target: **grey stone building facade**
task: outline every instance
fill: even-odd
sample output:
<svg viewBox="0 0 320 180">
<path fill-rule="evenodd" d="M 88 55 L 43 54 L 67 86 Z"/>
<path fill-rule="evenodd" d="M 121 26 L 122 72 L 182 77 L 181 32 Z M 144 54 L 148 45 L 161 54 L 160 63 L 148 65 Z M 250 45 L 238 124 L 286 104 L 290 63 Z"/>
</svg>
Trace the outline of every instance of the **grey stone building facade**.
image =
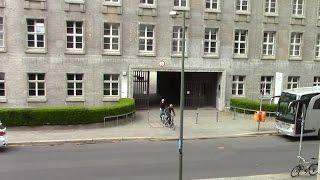
<svg viewBox="0 0 320 180">
<path fill-rule="evenodd" d="M 283 89 L 307 86 L 320 85 L 320 17 L 318 0 L 0 0 L 0 107 L 28 107 L 54 105 L 85 105 L 90 106 L 108 104 L 122 98 L 138 95 L 147 95 L 158 98 L 166 98 L 176 104 L 179 97 L 179 74 L 181 66 L 182 34 L 181 28 L 183 20 L 181 15 L 169 16 L 170 11 L 187 10 L 186 52 L 187 56 L 185 63 L 186 71 L 186 98 L 189 105 L 214 106 L 221 110 L 228 104 L 230 98 L 234 96 L 244 96 L 250 98 L 258 98 L 261 93 L 268 96 L 274 95 L 276 86 Z M 277 72 L 283 74 L 280 79 L 275 78 Z"/>
</svg>

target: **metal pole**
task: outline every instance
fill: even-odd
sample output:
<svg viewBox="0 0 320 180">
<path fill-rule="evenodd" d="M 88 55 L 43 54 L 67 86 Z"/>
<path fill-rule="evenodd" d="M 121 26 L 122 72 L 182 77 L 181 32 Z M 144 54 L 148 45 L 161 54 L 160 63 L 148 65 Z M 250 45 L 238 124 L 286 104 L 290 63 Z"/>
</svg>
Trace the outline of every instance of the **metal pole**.
<svg viewBox="0 0 320 180">
<path fill-rule="evenodd" d="M 184 69 L 185 51 L 185 44 L 186 40 L 185 39 L 186 21 L 186 14 L 184 10 L 183 12 L 183 26 L 182 31 L 183 43 L 182 52 L 181 71 L 181 82 L 180 102 L 180 128 L 179 147 L 179 180 L 182 180 L 183 178 L 183 120 L 184 102 L 184 95 L 185 97 L 184 90 Z"/>
<path fill-rule="evenodd" d="M 196 124 L 198 124 L 198 117 L 199 113 L 197 111 L 196 113 Z"/>
<path fill-rule="evenodd" d="M 217 110 L 216 115 L 216 122 L 218 122 L 219 121 L 218 116 L 219 118 L 219 112 Z"/>
<path fill-rule="evenodd" d="M 319 149 L 318 162 L 318 167 L 317 180 L 320 180 L 320 165 L 319 167 L 320 161 L 320 146 L 319 144 Z"/>
<path fill-rule="evenodd" d="M 301 156 L 302 146 L 303 135 L 304 123 L 304 117 L 301 122 L 301 129 L 300 136 L 299 149 L 298 156 Z M 298 112 L 299 110 L 300 102 L 298 102 L 296 108 L 295 119 L 295 123 L 298 119 Z"/>
</svg>

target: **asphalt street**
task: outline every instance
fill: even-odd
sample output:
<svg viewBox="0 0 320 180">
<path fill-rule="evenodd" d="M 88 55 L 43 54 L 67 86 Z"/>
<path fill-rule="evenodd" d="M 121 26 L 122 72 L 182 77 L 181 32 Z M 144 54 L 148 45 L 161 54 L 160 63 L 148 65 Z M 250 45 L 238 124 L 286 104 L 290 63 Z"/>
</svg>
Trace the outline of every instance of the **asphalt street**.
<svg viewBox="0 0 320 180">
<path fill-rule="evenodd" d="M 156 141 L 152 142 L 148 141 L 131 141 L 129 142 L 121 142 L 98 144 L 68 144 L 52 146 L 24 146 L 8 147 L 8 149 L 0 151 L 0 179 L 7 180 L 104 180 L 172 180 L 177 179 L 178 165 L 177 141 Z M 289 172 L 292 167 L 297 163 L 298 140 L 296 139 L 274 136 L 261 136 L 263 137 L 237 138 L 230 138 L 206 140 L 199 140 L 185 141 L 184 148 L 184 179 L 194 179 L 220 177 L 243 176 L 249 175 L 282 173 Z M 319 141 L 308 138 L 304 143 L 303 155 L 306 157 L 317 157 Z"/>
</svg>

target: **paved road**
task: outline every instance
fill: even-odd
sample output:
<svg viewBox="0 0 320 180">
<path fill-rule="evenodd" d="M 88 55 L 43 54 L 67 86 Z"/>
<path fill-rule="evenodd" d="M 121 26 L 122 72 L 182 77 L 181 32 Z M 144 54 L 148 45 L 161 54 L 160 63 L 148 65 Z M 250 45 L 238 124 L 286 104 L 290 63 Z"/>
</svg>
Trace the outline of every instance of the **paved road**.
<svg viewBox="0 0 320 180">
<path fill-rule="evenodd" d="M 140 141 L 138 142 L 122 142 L 102 144 L 95 144 L 79 145 L 69 144 L 53 146 L 19 147 L 10 147 L 8 150 L 0 152 L 0 177 L 4 180 L 104 180 L 164 180 L 162 179 L 172 180 L 177 179 L 177 172 L 178 168 L 177 157 L 177 142 L 154 142 Z M 266 136 L 262 137 L 206 140 L 186 141 L 185 146 L 185 156 L 184 167 L 185 179 L 191 179 L 251 175 L 268 173 L 282 173 L 287 172 L 297 163 L 295 158 L 298 146 L 298 141 L 286 138 L 274 136 Z M 306 156 L 317 156 L 319 140 L 310 139 L 303 143 L 305 146 L 304 151 Z"/>
</svg>

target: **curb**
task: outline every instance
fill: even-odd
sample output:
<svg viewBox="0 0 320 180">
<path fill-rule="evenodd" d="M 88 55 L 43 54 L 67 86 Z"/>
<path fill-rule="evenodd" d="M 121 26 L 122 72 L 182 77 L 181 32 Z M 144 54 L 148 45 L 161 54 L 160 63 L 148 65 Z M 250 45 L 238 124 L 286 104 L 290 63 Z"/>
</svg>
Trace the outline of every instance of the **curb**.
<svg viewBox="0 0 320 180">
<path fill-rule="evenodd" d="M 87 144 L 108 143 L 112 143 L 128 141 L 174 141 L 180 139 L 177 137 L 119 137 L 115 138 L 105 138 L 83 139 L 76 139 L 54 140 L 36 141 L 32 141 L 18 142 L 8 143 L 8 146 L 31 146 L 52 145 L 73 144 Z M 206 140 L 211 139 L 232 138 L 252 137 L 265 136 L 274 136 L 279 134 L 275 131 L 273 132 L 249 133 L 239 134 L 229 135 L 215 136 L 207 137 L 209 136 L 201 137 L 185 137 L 184 140 Z"/>
</svg>

